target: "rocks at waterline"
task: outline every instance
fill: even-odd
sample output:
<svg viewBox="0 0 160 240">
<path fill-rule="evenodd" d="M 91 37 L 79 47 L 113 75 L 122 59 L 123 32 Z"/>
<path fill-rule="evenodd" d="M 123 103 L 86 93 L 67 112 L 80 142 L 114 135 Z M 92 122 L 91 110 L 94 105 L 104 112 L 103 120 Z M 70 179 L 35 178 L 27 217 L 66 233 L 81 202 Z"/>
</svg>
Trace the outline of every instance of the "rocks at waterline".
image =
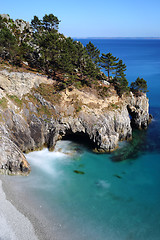
<svg viewBox="0 0 160 240">
<path fill-rule="evenodd" d="M 10 139 L 5 136 L 1 135 L 0 140 L 0 173 L 15 175 L 16 174 L 23 175 L 27 175 L 30 173 L 31 169 L 29 164 L 26 160 L 25 157 L 21 151 Z"/>
</svg>

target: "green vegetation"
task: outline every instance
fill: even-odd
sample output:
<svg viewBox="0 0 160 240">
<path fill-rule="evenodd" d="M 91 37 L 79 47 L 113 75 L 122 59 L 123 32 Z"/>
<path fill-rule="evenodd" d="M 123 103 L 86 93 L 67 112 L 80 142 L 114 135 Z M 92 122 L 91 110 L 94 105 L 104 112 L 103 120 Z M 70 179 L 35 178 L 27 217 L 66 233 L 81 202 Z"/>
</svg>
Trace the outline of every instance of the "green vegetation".
<svg viewBox="0 0 160 240">
<path fill-rule="evenodd" d="M 111 106 L 111 108 L 118 109 L 119 107 L 117 104 L 111 103 L 109 107 Z"/>
<path fill-rule="evenodd" d="M 8 95 L 8 96 L 11 100 L 15 102 L 16 105 L 17 103 L 17 106 L 21 107 L 23 102 L 23 101 L 18 98 L 17 96 L 13 95 Z"/>
<path fill-rule="evenodd" d="M 126 66 L 123 62 L 122 60 L 119 60 L 117 64 L 116 65 L 116 69 L 115 76 L 112 81 L 114 85 L 116 90 L 117 90 L 117 92 L 121 97 L 123 93 L 126 92 L 126 93 L 129 92 L 128 82 L 125 76 L 127 75 L 124 73 L 126 70 Z"/>
<path fill-rule="evenodd" d="M 0 100 L 0 106 L 3 108 L 7 108 L 7 104 L 8 102 L 6 98 L 4 97 L 3 96 Z"/>
<path fill-rule="evenodd" d="M 110 71 L 113 75 L 114 74 L 114 70 L 116 70 L 117 63 L 115 62 L 119 59 L 115 57 L 110 53 L 105 54 L 103 53 L 102 53 L 102 56 L 100 58 L 100 63 L 101 67 L 105 69 L 106 70 L 108 75 L 108 79 L 110 79 Z"/>
<path fill-rule="evenodd" d="M 131 91 L 134 93 L 142 92 L 146 93 L 148 91 L 147 88 L 147 83 L 143 78 L 139 78 L 139 76 L 134 83 L 133 81 L 131 84 Z"/>
<path fill-rule="evenodd" d="M 46 15 L 40 20 L 36 15 L 31 21 L 31 26 L 23 20 L 18 20 L 14 21 L 0 16 L 0 59 L 1 63 L 10 64 L 14 66 L 23 67 L 25 66 L 28 70 L 33 70 L 47 75 L 57 81 L 55 88 L 57 92 L 73 85 L 78 88 L 81 88 L 85 86 L 97 88 L 101 87 L 103 89 L 99 91 L 102 97 L 108 96 L 108 88 L 101 84 L 104 80 L 109 81 L 111 85 L 115 88 L 120 97 L 129 91 L 128 82 L 125 76 L 126 66 L 123 61 L 109 53 L 102 53 L 100 57 L 100 52 L 94 44 L 90 42 L 84 47 L 79 41 L 75 41 L 69 37 L 66 37 L 58 32 L 60 20 L 53 14 Z M 131 84 L 131 89 L 134 93 L 139 92 L 147 92 L 147 85 L 144 79 L 138 79 L 135 82 Z M 100 69 L 100 67 L 107 72 L 107 77 Z M 14 101 L 18 101 L 15 98 Z"/>
<path fill-rule="evenodd" d="M 100 59 L 99 54 L 100 56 L 100 50 L 95 47 L 94 44 L 93 45 L 90 41 L 86 46 L 86 50 L 88 54 L 94 63 L 97 64 L 99 63 Z"/>
</svg>

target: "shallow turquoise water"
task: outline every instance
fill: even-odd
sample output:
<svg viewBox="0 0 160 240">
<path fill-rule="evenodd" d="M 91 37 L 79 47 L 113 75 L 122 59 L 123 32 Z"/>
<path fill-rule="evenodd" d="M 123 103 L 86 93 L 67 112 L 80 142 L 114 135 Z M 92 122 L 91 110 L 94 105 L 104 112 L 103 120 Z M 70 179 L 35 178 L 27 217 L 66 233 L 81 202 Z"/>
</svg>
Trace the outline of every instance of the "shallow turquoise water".
<svg viewBox="0 0 160 240">
<path fill-rule="evenodd" d="M 112 154 L 101 154 L 103 155 L 94 154 L 82 145 L 68 141 L 60 141 L 57 146 L 55 152 L 50 152 L 46 149 L 28 154 L 27 157 L 32 166 L 32 172 L 30 176 L 27 180 L 28 189 L 47 205 L 47 211 L 51 212 L 50 218 L 52 222 L 52 215 L 58 219 L 62 227 L 60 231 L 59 236 L 60 238 L 62 233 L 64 239 L 69 239 L 67 235 L 64 238 L 65 231 L 70 234 L 70 239 L 117 240 L 124 240 L 131 239 L 142 240 L 146 239 L 151 240 L 158 240 L 160 237 L 160 208 L 159 204 L 160 200 L 160 154 L 156 139 L 150 139 L 151 135 L 160 124 L 156 118 L 151 125 L 149 130 L 144 132 L 146 136 L 141 139 L 140 145 L 144 145 L 143 150 L 135 147 L 136 155 L 134 158 L 129 157 L 126 160 L 115 162 L 115 154 L 123 155 L 127 151 L 131 155 L 129 149 L 132 148 L 132 142 L 123 144 L 121 148 L 116 152 Z M 74 173 L 75 170 L 81 171 L 82 174 Z M 156 131 L 158 137 L 160 137 L 160 130 Z M 139 138 L 136 134 L 137 142 L 139 146 Z"/>
<path fill-rule="evenodd" d="M 122 143 L 119 150 L 111 154 L 94 154 L 84 146 L 70 141 L 59 141 L 54 152 L 50 152 L 46 149 L 26 155 L 29 162 L 31 163 L 32 171 L 28 178 L 20 178 L 16 180 L 20 182 L 22 189 L 25 185 L 25 191 L 36 197 L 39 205 L 40 203 L 43 207 L 44 212 L 51 224 L 55 223 L 56 218 L 61 227 L 56 234 L 60 240 L 67 240 L 71 239 L 82 240 L 90 239 L 95 240 L 159 240 L 160 236 L 160 158 L 160 119 L 159 121 L 160 112 L 160 108 L 153 108 L 152 111 L 155 117 L 148 130 L 135 132 L 133 141 L 126 143 Z M 81 172 L 76 174 L 75 170 Z"/>
</svg>

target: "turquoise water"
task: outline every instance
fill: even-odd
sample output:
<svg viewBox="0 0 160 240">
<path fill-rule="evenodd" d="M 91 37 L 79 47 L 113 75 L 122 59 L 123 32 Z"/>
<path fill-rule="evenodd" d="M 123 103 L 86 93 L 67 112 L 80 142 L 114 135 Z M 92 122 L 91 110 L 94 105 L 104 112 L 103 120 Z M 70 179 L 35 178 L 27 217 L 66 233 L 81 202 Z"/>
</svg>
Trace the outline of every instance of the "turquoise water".
<svg viewBox="0 0 160 240">
<path fill-rule="evenodd" d="M 160 140 L 160 122 L 157 117 L 159 117 L 160 112 L 155 108 L 155 118 L 148 130 L 137 136 L 138 132 L 134 136 L 134 151 L 132 148 L 132 142 L 123 144 L 119 150 L 119 156 L 124 156 L 126 160 L 120 161 L 115 161 L 116 152 L 112 154 L 106 154 L 98 155 L 91 152 L 82 145 L 68 141 L 59 141 L 54 153 L 50 152 L 46 149 L 28 154 L 28 159 L 32 166 L 32 174 L 26 181 L 32 182 L 32 191 L 47 204 L 50 212 L 53 212 L 53 216 L 60 220 L 62 228 L 59 233 L 59 239 L 72 239 L 115 240 L 125 240 L 130 239 L 137 240 L 158 240 L 160 237 L 160 174 Z M 62 234 L 69 231 L 69 237 Z M 76 170 L 85 174 L 80 174 L 73 172 Z M 128 152 L 128 158 L 126 158 Z"/>
<path fill-rule="evenodd" d="M 36 197 L 51 225 L 57 220 L 60 227 L 56 234 L 58 240 L 160 240 L 160 103 L 159 98 L 160 84 L 160 41 L 152 40 L 94 40 L 93 43 L 103 50 L 109 51 L 119 57 L 124 59 L 128 69 L 127 74 L 129 81 L 133 81 L 137 75 L 143 77 L 148 81 L 150 93 L 149 94 L 151 105 L 150 110 L 154 118 L 147 131 L 134 131 L 132 142 L 124 142 L 120 144 L 120 148 L 112 154 L 97 154 L 93 153 L 84 145 L 65 140 L 58 142 L 54 152 L 50 152 L 46 149 L 26 155 L 32 167 L 32 171 L 29 177 L 25 178 L 16 178 L 22 187 L 25 186 L 24 191 Z"/>
</svg>

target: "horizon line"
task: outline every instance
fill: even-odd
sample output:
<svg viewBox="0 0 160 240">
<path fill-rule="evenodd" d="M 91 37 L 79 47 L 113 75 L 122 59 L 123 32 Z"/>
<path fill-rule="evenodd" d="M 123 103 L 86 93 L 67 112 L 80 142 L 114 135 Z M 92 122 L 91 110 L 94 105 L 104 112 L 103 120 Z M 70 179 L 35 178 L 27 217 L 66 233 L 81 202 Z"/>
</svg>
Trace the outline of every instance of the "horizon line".
<svg viewBox="0 0 160 240">
<path fill-rule="evenodd" d="M 73 37 L 71 38 L 78 39 L 160 39 L 160 37 Z"/>
</svg>

